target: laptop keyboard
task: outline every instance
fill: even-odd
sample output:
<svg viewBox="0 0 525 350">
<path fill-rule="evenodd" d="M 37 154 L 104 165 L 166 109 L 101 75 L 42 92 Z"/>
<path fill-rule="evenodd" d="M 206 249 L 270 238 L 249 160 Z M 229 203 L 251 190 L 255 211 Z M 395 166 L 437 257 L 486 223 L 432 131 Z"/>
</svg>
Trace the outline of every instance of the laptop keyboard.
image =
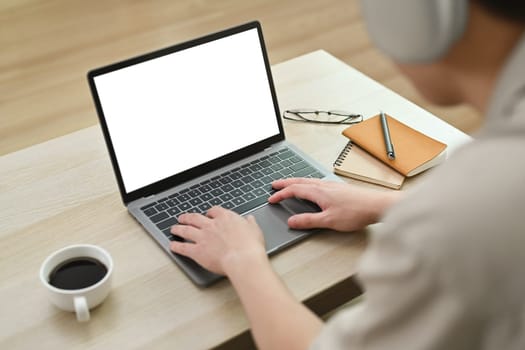
<svg viewBox="0 0 525 350">
<path fill-rule="evenodd" d="M 170 233 L 170 227 L 178 223 L 176 218 L 181 214 L 187 212 L 204 213 L 213 206 L 218 205 L 242 214 L 267 202 L 268 197 L 274 192 L 271 186 L 272 181 L 283 178 L 298 177 L 323 178 L 322 174 L 294 152 L 287 148 L 281 150 L 262 157 L 200 183 L 184 189 L 141 208 L 144 214 L 171 240 L 181 239 Z"/>
</svg>

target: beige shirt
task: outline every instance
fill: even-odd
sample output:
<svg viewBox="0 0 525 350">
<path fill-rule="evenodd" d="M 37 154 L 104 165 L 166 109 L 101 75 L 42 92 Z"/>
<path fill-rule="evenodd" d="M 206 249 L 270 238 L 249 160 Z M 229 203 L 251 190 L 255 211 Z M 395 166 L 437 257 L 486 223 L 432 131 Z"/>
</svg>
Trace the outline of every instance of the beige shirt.
<svg viewBox="0 0 525 350">
<path fill-rule="evenodd" d="M 378 232 L 371 237 L 370 244 L 359 265 L 358 277 L 365 290 L 363 302 L 337 315 L 329 321 L 313 344 L 311 349 L 448 349 L 525 349 L 525 38 L 524 36 L 510 58 L 501 75 L 492 99 L 484 128 L 475 141 L 458 150 L 448 161 L 428 175 L 425 182 L 407 193 L 406 198 L 387 213 Z"/>
</svg>

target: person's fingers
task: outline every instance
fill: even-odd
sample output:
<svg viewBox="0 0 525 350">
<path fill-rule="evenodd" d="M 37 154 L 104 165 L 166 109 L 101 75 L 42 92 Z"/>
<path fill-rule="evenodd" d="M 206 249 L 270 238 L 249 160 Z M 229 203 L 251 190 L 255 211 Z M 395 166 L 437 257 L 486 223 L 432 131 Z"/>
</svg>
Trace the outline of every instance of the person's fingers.
<svg viewBox="0 0 525 350">
<path fill-rule="evenodd" d="M 273 204 L 277 203 L 285 199 L 292 198 L 300 198 L 308 200 L 313 202 L 319 205 L 319 189 L 311 184 L 293 184 L 282 189 L 274 194 L 268 198 L 268 201 Z"/>
<path fill-rule="evenodd" d="M 172 226 L 170 232 L 175 235 L 179 236 L 185 239 L 190 241 L 197 242 L 200 236 L 200 232 L 201 232 L 199 229 L 192 226 L 186 225 L 179 225 L 181 224 Z"/>
<path fill-rule="evenodd" d="M 178 254 L 192 258 L 195 256 L 196 250 L 196 244 L 192 243 L 174 241 L 170 243 L 170 250 Z"/>
<path fill-rule="evenodd" d="M 288 224 L 290 228 L 295 229 L 303 229 L 322 228 L 326 228 L 325 216 L 323 212 L 317 213 L 306 213 L 298 214 L 291 216 L 288 220 Z"/>
<path fill-rule="evenodd" d="M 212 218 L 213 219 L 222 216 L 227 215 L 232 212 L 220 206 L 214 206 L 209 209 L 208 208 L 207 214 L 206 214 L 208 218 Z"/>
<path fill-rule="evenodd" d="M 255 217 L 252 215 L 247 215 L 246 218 L 247 221 L 249 221 L 249 223 L 253 225 L 253 224 L 257 224 L 256 221 Z"/>
<path fill-rule="evenodd" d="M 186 225 L 190 225 L 198 228 L 202 228 L 209 220 L 209 218 L 203 215 L 195 213 L 185 213 L 180 215 L 177 219 L 178 220 L 180 224 Z"/>
<path fill-rule="evenodd" d="M 256 229 L 260 231 L 260 228 L 257 222 L 256 221 L 255 217 L 252 215 L 248 215 L 244 218 L 248 221 L 249 225 Z"/>
<path fill-rule="evenodd" d="M 286 179 L 282 179 L 273 181 L 272 184 L 272 188 L 278 190 L 291 185 L 294 184 L 318 184 L 322 182 L 323 181 L 319 179 L 307 178 L 288 178 Z"/>
</svg>

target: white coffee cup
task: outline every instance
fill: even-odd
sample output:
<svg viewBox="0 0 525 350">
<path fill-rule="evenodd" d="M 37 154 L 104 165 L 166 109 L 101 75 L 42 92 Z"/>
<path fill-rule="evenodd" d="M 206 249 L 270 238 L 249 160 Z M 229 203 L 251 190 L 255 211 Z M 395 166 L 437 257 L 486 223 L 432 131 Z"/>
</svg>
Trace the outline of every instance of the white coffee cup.
<svg viewBox="0 0 525 350">
<path fill-rule="evenodd" d="M 102 303 L 109 293 L 110 289 L 113 270 L 113 262 L 111 257 L 107 251 L 95 245 L 82 244 L 68 246 L 53 253 L 45 259 L 41 266 L 40 273 L 40 278 L 43 284 L 47 289 L 51 302 L 62 310 L 75 312 L 78 322 L 90 321 L 90 310 Z M 50 275 L 57 266 L 66 261 L 83 257 L 95 259 L 105 265 L 107 271 L 103 278 L 94 284 L 84 288 L 78 289 L 64 289 L 58 288 L 50 284 Z"/>
</svg>

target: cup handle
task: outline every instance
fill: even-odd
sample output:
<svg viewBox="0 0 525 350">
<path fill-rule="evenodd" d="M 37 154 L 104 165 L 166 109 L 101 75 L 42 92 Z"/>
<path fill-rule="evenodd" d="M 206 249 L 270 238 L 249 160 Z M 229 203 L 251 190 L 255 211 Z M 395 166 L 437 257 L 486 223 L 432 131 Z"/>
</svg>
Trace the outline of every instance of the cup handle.
<svg viewBox="0 0 525 350">
<path fill-rule="evenodd" d="M 76 315 L 77 321 L 80 322 L 85 322 L 90 320 L 90 314 L 86 299 L 84 296 L 76 296 L 78 297 L 74 297 L 74 304 Z"/>
</svg>

